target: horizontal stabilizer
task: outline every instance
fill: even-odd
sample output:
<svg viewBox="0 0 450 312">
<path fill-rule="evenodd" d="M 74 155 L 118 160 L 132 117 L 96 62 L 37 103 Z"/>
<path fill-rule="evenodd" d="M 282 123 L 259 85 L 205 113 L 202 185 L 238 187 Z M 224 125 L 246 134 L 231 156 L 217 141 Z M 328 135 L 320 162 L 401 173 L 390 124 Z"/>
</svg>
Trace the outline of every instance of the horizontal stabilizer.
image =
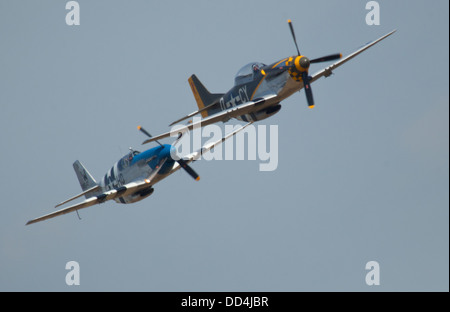
<svg viewBox="0 0 450 312">
<path fill-rule="evenodd" d="M 187 116 L 181 118 L 171 123 L 169 126 L 172 126 L 180 122 L 192 117 L 201 113 L 211 108 L 219 105 L 219 102 L 216 103 L 208 107 L 203 107 L 205 108 L 196 111 L 187 115 Z"/>
<path fill-rule="evenodd" d="M 97 185 L 79 194 L 64 201 L 55 206 L 55 208 L 56 208 L 67 203 L 71 201 L 87 194 L 88 193 L 96 191 L 101 188 L 99 187 L 101 186 Z"/>
</svg>

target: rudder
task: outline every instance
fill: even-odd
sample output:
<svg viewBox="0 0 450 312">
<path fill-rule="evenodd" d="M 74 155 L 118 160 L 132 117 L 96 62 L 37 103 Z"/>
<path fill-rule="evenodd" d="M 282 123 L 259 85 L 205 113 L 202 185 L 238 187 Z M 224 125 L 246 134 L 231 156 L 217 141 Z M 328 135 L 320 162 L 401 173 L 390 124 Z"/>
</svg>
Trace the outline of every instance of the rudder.
<svg viewBox="0 0 450 312">
<path fill-rule="evenodd" d="M 96 186 L 97 186 L 97 184 L 95 180 L 92 176 L 82 164 L 78 160 L 73 163 L 73 166 L 81 187 L 83 191 L 85 191 Z"/>
<path fill-rule="evenodd" d="M 220 98 L 225 94 L 214 94 L 210 93 L 197 77 L 196 75 L 192 75 L 188 80 L 190 86 L 193 93 L 198 106 L 199 110 L 202 110 L 201 114 L 203 118 L 220 111 L 219 104 Z M 207 107 L 212 107 L 205 110 L 202 109 Z"/>
</svg>

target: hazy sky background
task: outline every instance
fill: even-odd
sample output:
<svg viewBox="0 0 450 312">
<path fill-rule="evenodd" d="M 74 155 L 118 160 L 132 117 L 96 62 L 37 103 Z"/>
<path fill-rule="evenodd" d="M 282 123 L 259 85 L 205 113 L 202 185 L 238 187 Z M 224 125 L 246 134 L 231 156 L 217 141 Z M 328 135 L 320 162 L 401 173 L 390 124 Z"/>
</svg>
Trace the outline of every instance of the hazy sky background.
<svg viewBox="0 0 450 312">
<path fill-rule="evenodd" d="M 406 291 L 449 291 L 449 2 L 444 0 L 426 1 L 381 1 L 381 26 L 366 26 L 366 0 L 334 1 L 92 1 L 80 0 L 81 26 L 66 26 L 66 1 L 0 1 L 0 6 L 0 120 L 1 154 L 0 291 Z M 153 195 L 137 204 L 123 205 L 112 202 L 81 210 L 81 222 L 74 213 L 26 227 L 27 220 L 55 211 L 53 205 L 82 191 L 71 165 L 78 158 L 97 180 L 131 147 L 142 150 L 153 146 L 140 146 L 145 137 L 135 129 L 138 124 L 155 134 L 167 131 L 170 122 L 197 109 L 187 79 L 194 72 L 211 92 L 224 92 L 233 86 L 233 77 L 242 65 L 256 60 L 267 64 L 296 53 L 286 20 L 293 21 L 301 52 L 313 58 L 337 52 L 346 54 L 396 28 L 398 32 L 335 71 L 334 76 L 312 84 L 317 108 L 309 111 L 303 91 L 284 101 L 282 111 L 258 124 L 279 126 L 279 167 L 274 172 L 259 172 L 259 161 L 200 161 L 192 166 L 202 177 L 198 183 L 182 171 L 157 184 Z M 81 286 L 67 286 L 65 264 L 73 259 L 81 265 Z M 380 262 L 381 286 L 366 286 L 366 262 L 374 260 Z M 311 74 L 328 64 L 312 65 Z"/>
</svg>

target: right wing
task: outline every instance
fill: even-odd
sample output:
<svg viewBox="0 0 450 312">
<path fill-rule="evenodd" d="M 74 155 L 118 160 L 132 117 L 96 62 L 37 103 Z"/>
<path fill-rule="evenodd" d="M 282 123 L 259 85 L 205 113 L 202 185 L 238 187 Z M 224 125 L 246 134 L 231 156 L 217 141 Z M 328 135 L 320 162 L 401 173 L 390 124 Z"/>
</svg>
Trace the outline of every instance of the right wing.
<svg viewBox="0 0 450 312">
<path fill-rule="evenodd" d="M 252 124 L 254 122 L 250 122 L 242 126 L 236 130 L 228 134 L 222 138 L 214 142 L 204 145 L 203 147 L 196 151 L 181 158 L 187 163 L 188 164 L 197 160 L 205 153 L 209 151 L 226 140 L 237 134 L 239 132 L 243 130 L 248 126 Z M 181 167 L 180 166 L 176 161 L 171 171 L 171 173 L 179 169 Z"/>
<path fill-rule="evenodd" d="M 207 117 L 199 121 L 180 128 L 176 130 L 159 135 L 146 140 L 142 144 L 149 143 L 158 140 L 169 137 L 177 133 L 183 133 L 190 130 L 222 121 L 226 121 L 232 118 L 247 114 L 254 110 L 256 106 L 257 107 L 262 105 L 266 102 L 276 97 L 278 95 L 272 94 L 261 98 L 250 101 L 244 104 L 233 107 L 213 115 Z"/>
<path fill-rule="evenodd" d="M 372 42 L 370 42 L 365 45 L 353 53 L 333 64 L 318 72 L 313 75 L 310 81 L 311 83 L 324 76 L 327 77 L 331 75 L 333 70 L 337 69 L 339 67 L 350 60 L 379 42 L 390 36 L 396 32 L 396 30 L 394 30 L 389 33 Z"/>
<path fill-rule="evenodd" d="M 215 147 L 215 146 L 220 144 L 224 142 L 226 140 L 237 134 L 239 132 L 243 130 L 250 125 L 254 123 L 253 122 L 249 122 L 236 130 L 226 135 L 222 138 L 214 142 L 205 145 L 200 149 L 195 152 L 194 152 L 183 157 L 183 159 L 187 161 L 188 163 L 191 162 L 198 160 L 201 156 L 203 154 L 209 151 Z"/>
</svg>

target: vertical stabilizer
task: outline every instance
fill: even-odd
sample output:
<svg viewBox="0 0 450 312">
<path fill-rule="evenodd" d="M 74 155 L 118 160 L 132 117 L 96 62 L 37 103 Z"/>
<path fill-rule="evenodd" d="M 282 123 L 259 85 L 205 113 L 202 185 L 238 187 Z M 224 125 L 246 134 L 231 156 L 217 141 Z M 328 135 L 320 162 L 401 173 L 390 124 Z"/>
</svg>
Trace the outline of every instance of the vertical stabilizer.
<svg viewBox="0 0 450 312">
<path fill-rule="evenodd" d="M 74 162 L 73 166 L 81 187 L 83 191 L 85 191 L 94 187 L 98 185 L 92 176 L 82 164 L 78 160 Z"/>
<path fill-rule="evenodd" d="M 199 110 L 202 110 L 201 114 L 203 118 L 213 114 L 219 112 L 220 110 L 219 106 L 218 106 L 220 99 L 224 94 L 213 94 L 209 92 L 196 76 L 197 75 L 192 75 L 188 80 L 198 106 Z M 211 106 L 211 108 L 206 110 L 203 108 Z"/>
</svg>

